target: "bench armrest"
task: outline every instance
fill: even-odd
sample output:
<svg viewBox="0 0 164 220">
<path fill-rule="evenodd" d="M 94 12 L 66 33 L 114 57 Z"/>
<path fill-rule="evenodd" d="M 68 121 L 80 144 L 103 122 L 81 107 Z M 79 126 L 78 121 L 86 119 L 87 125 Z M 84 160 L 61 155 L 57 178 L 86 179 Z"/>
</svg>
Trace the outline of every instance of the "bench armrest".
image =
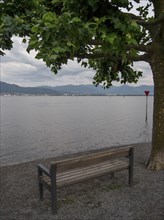
<svg viewBox="0 0 164 220">
<path fill-rule="evenodd" d="M 38 167 L 38 171 L 40 171 L 40 172 L 45 174 L 50 177 L 51 176 L 50 169 L 46 166 L 42 164 L 39 164 Z"/>
</svg>

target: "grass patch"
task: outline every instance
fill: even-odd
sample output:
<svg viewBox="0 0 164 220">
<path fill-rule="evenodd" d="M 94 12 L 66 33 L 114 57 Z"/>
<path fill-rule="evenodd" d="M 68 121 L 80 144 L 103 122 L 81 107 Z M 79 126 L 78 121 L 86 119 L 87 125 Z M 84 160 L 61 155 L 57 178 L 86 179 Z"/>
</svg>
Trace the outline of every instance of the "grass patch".
<svg viewBox="0 0 164 220">
<path fill-rule="evenodd" d="M 76 201 L 74 199 L 69 196 L 66 196 L 66 197 L 58 201 L 58 206 L 61 207 L 64 205 L 72 204 Z"/>
<path fill-rule="evenodd" d="M 107 185 L 101 190 L 107 192 L 116 190 L 120 189 L 124 187 L 124 185 L 120 184 L 109 184 L 111 185 Z"/>
</svg>

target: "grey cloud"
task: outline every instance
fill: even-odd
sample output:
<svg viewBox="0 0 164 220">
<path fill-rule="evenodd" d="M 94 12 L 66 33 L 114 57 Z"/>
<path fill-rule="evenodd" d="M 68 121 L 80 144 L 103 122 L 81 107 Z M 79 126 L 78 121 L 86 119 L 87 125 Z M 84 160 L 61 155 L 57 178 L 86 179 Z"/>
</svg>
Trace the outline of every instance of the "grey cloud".
<svg viewBox="0 0 164 220">
<path fill-rule="evenodd" d="M 83 67 L 75 61 L 70 60 L 67 65 L 63 65 L 62 68 L 57 75 L 53 74 L 46 66 L 44 62 L 40 60 L 36 60 L 34 57 L 36 52 L 32 51 L 29 55 L 26 51 L 26 45 L 21 43 L 21 39 L 16 37 L 14 39 L 14 47 L 11 51 L 7 51 L 5 56 L 1 58 L 1 80 L 10 83 L 14 83 L 23 86 L 35 86 L 48 85 L 55 86 L 60 85 L 75 84 L 73 85 L 82 84 L 91 84 L 93 81 L 93 77 L 95 72 L 91 69 L 85 68 Z M 152 74 L 149 65 L 143 62 L 138 62 L 133 64 L 135 69 L 143 71 L 143 77 L 139 81 L 138 85 L 141 84 L 153 84 L 152 79 Z"/>
<path fill-rule="evenodd" d="M 141 84 L 153 85 L 153 77 L 151 68 L 149 64 L 145 62 L 135 62 L 134 65 L 134 69 L 138 71 L 142 71 L 143 73 L 141 78 L 140 78 L 138 83 Z"/>
<path fill-rule="evenodd" d="M 50 70 L 41 60 L 37 60 L 33 57 L 35 57 L 35 52 L 28 54 L 26 51 L 26 45 L 22 44 L 20 38 L 14 38 L 14 46 L 12 50 L 6 52 L 6 56 L 2 57 L 2 63 L 1 80 L 6 82 L 13 83 L 24 86 L 31 86 L 50 85 L 54 86 L 55 85 L 78 84 L 87 84 L 92 83 L 92 80 L 94 73 L 93 71 L 86 69 L 76 62 L 74 61 L 68 61 L 68 65 L 64 65 L 57 75 L 53 74 Z"/>
</svg>

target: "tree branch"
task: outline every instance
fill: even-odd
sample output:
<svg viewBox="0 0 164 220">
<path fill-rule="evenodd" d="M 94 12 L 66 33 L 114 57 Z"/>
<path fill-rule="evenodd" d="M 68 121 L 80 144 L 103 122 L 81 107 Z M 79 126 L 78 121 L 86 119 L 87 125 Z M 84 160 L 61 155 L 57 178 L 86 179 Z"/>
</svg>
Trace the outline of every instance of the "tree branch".
<svg viewBox="0 0 164 220">
<path fill-rule="evenodd" d="M 4 52 L 0 50 L 0 56 L 4 56 L 6 54 Z"/>
<path fill-rule="evenodd" d="M 136 56 L 134 57 L 130 56 L 128 57 L 131 61 L 135 62 L 142 61 L 149 62 L 149 56 L 146 52 L 145 54 Z"/>
<path fill-rule="evenodd" d="M 92 45 L 102 45 L 103 41 L 100 39 L 94 39 L 90 40 L 91 41 L 87 44 Z"/>
<path fill-rule="evenodd" d="M 136 20 L 143 20 L 141 17 L 136 15 L 132 13 L 122 13 L 130 17 L 131 19 Z"/>
<path fill-rule="evenodd" d="M 129 45 L 124 48 L 128 51 L 131 49 L 135 49 L 139 51 L 146 52 L 150 52 L 151 51 L 151 47 L 148 45 L 141 44 L 136 46 L 134 45 Z M 99 46 L 97 45 L 101 46 L 103 44 L 102 40 L 91 40 L 89 43 L 89 45 L 96 45 Z"/>
<path fill-rule="evenodd" d="M 135 46 L 134 45 L 130 46 L 128 46 L 126 47 L 127 51 L 131 49 L 134 49 L 141 52 L 150 52 L 151 50 L 151 46 L 149 45 L 140 44 Z"/>
<path fill-rule="evenodd" d="M 80 59 L 101 59 L 106 58 L 110 59 L 110 60 L 115 62 L 116 60 L 117 59 L 113 56 L 110 55 L 112 54 L 106 54 L 99 52 L 101 53 L 85 54 L 75 54 L 75 58 L 76 57 Z M 127 58 L 133 62 L 134 60 L 134 62 L 137 61 L 143 61 L 148 62 L 149 60 L 149 55 L 146 53 L 142 55 L 132 56 L 127 54 Z"/>
<path fill-rule="evenodd" d="M 106 57 L 110 56 L 110 59 L 114 61 L 114 56 L 113 58 L 110 54 L 106 54 L 99 52 L 101 53 L 86 54 L 88 53 L 83 54 L 79 53 L 80 54 L 75 54 L 76 57 L 82 59 L 86 59 L 84 58 L 91 59 L 95 59 L 108 58 Z"/>
<path fill-rule="evenodd" d="M 134 20 L 136 21 L 136 23 L 140 25 L 145 27 L 146 26 L 151 26 L 161 23 L 163 20 L 164 22 L 164 12 L 162 12 L 158 17 L 158 18 L 151 20 L 147 21 L 143 19 L 139 16 L 135 15 L 131 13 L 124 13 L 129 16 Z"/>
<path fill-rule="evenodd" d="M 144 26 L 154 26 L 154 25 L 162 23 L 164 20 L 164 12 L 160 14 L 158 18 L 148 21 L 142 20 L 144 19 L 138 20 L 136 20 L 137 24 Z"/>
</svg>

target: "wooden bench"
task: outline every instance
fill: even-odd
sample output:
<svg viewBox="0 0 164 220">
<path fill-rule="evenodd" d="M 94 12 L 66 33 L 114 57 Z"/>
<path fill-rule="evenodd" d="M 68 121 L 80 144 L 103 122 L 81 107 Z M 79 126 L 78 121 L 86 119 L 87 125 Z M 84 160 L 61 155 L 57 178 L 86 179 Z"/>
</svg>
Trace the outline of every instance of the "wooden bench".
<svg viewBox="0 0 164 220">
<path fill-rule="evenodd" d="M 106 150 L 102 150 L 98 152 L 87 152 L 86 155 L 77 156 L 73 156 L 66 159 L 60 160 L 54 161 L 56 162 L 51 163 L 50 168 L 47 167 L 41 164 L 38 165 L 38 178 L 39 192 L 40 200 L 43 200 L 43 187 L 47 188 L 51 194 L 52 214 L 57 213 L 57 188 L 65 187 L 66 186 L 84 181 L 89 179 L 96 178 L 109 173 L 114 174 L 115 172 L 127 169 L 129 174 L 128 182 L 131 187 L 133 183 L 133 160 L 134 150 L 132 146 L 125 147 L 113 148 Z"/>
</svg>

